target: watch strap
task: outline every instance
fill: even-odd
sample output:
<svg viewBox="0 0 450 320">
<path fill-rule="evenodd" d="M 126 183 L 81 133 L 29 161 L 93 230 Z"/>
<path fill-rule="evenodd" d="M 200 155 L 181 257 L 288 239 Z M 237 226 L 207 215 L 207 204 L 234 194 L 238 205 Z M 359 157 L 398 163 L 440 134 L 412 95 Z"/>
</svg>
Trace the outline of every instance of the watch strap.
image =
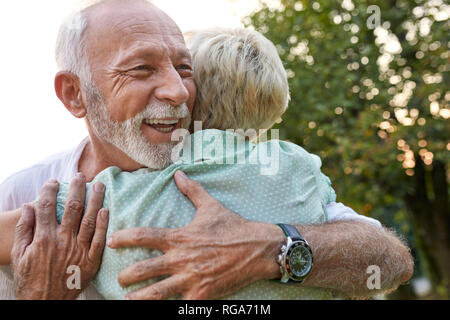
<svg viewBox="0 0 450 320">
<path fill-rule="evenodd" d="M 288 224 L 277 224 L 283 231 L 287 237 L 289 237 L 294 241 L 296 240 L 305 241 L 304 239 L 296 227 Z"/>
</svg>

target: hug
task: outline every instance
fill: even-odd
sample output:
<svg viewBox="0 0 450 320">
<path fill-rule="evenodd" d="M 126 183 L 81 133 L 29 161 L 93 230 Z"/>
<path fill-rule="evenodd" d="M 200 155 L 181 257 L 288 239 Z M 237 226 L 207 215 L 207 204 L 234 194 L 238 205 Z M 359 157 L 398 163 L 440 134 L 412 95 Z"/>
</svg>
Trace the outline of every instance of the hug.
<svg viewBox="0 0 450 320">
<path fill-rule="evenodd" d="M 245 29 L 207 29 L 183 35 L 174 21 L 158 8 L 144 0 L 103 0 L 71 15 L 62 25 L 57 40 L 56 59 L 60 70 L 55 77 L 55 93 L 72 116 L 85 120 L 89 136 L 70 151 L 57 154 L 13 175 L 0 185 L 0 274 L 0 299 L 303 299 L 368 298 L 378 293 L 391 291 L 412 277 L 413 261 L 406 245 L 392 232 L 373 219 L 360 215 L 337 201 L 330 178 L 323 174 L 319 157 L 292 143 L 275 139 L 265 141 L 256 134 L 243 138 L 240 130 L 263 133 L 280 121 L 288 106 L 290 97 L 286 71 L 274 45 L 258 32 Z M 261 175 L 262 163 L 255 161 L 261 149 L 276 153 L 276 169 Z M 68 268 L 75 265 L 81 269 L 81 287 L 76 289 L 67 287 Z M 381 269 L 380 288 L 368 288 L 366 272 L 373 265 Z M 204 152 L 183 152 L 177 160 L 172 158 L 173 151 L 183 146 Z M 171 138 L 182 131 L 192 133 L 180 141 Z M 194 132 L 195 121 L 202 121 L 202 130 Z M 246 159 L 239 164 L 231 160 Z M 229 146 L 223 142 L 238 141 Z M 207 152 L 212 149 L 227 152 Z"/>
</svg>

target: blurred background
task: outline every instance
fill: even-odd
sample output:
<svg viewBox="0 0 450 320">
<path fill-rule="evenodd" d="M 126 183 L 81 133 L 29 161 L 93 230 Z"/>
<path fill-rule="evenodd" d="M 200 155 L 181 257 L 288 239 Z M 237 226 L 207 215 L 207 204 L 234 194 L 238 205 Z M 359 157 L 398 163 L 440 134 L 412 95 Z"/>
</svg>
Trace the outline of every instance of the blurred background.
<svg viewBox="0 0 450 320">
<path fill-rule="evenodd" d="M 253 27 L 275 43 L 288 71 L 292 100 L 280 129 L 281 139 L 288 139 L 321 156 L 325 172 L 331 179 L 340 201 L 352 207 L 359 213 L 374 217 L 404 236 L 412 249 L 416 264 L 414 279 L 386 298 L 407 299 L 431 298 L 448 300 L 450 291 L 450 213 L 449 209 L 450 101 L 450 40 L 449 23 L 450 6 L 439 0 L 333 1 L 303 1 L 285 0 L 265 6 L 244 19 L 245 25 Z"/>
<path fill-rule="evenodd" d="M 258 30 L 276 44 L 289 76 L 292 100 L 279 128 L 281 138 L 298 144 L 323 158 L 323 171 L 331 178 L 339 200 L 360 213 L 378 219 L 385 225 L 393 229 L 407 241 L 415 258 L 415 273 L 413 279 L 394 293 L 378 299 L 450 299 L 450 212 L 449 208 L 450 108 L 450 57 L 450 4 L 441 0 L 319 0 L 315 1 L 273 0 L 159 0 L 154 2 L 169 14 L 184 31 L 214 26 L 230 27 L 245 26 Z M 3 75 L 0 79 L 2 115 L 0 119 L 1 181 L 14 172 L 51 154 L 74 147 L 87 134 L 83 122 L 73 119 L 54 96 L 53 77 L 56 71 L 53 54 L 57 30 L 63 18 L 79 1 L 22 1 L 0 3 L 0 33 L 3 43 L 0 54 Z"/>
</svg>

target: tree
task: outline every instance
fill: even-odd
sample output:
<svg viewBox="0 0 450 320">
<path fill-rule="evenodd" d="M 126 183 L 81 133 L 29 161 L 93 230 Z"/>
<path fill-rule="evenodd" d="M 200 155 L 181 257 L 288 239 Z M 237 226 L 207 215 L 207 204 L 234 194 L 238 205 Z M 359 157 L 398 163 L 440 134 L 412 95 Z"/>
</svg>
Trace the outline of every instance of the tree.
<svg viewBox="0 0 450 320">
<path fill-rule="evenodd" d="M 286 68 L 290 82 L 292 100 L 280 128 L 280 138 L 292 141 L 321 156 L 324 171 L 331 179 L 338 195 L 338 200 L 350 205 L 361 213 L 374 216 L 386 223 L 396 222 L 406 234 L 411 229 L 423 271 L 433 284 L 435 297 L 448 298 L 450 291 L 450 251 L 449 170 L 450 131 L 449 50 L 449 6 L 438 0 L 395 0 L 377 1 L 361 0 L 356 3 L 350 0 L 330 1 L 326 0 L 306 1 L 283 0 L 276 3 L 262 3 L 260 9 L 243 21 L 257 30 L 275 43 Z"/>
</svg>

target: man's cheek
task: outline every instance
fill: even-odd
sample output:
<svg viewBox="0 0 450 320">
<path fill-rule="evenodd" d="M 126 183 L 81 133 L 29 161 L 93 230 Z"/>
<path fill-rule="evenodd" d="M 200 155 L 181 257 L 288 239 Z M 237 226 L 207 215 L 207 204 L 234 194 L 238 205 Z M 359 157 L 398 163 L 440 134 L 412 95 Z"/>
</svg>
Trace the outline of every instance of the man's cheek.
<svg viewBox="0 0 450 320">
<path fill-rule="evenodd" d="M 130 119 L 134 117 L 145 109 L 147 105 L 145 98 L 139 99 L 140 98 L 137 94 L 135 95 L 130 95 L 126 97 L 115 97 L 111 99 L 108 105 L 108 109 L 112 120 L 119 122 L 123 122 Z"/>
</svg>

